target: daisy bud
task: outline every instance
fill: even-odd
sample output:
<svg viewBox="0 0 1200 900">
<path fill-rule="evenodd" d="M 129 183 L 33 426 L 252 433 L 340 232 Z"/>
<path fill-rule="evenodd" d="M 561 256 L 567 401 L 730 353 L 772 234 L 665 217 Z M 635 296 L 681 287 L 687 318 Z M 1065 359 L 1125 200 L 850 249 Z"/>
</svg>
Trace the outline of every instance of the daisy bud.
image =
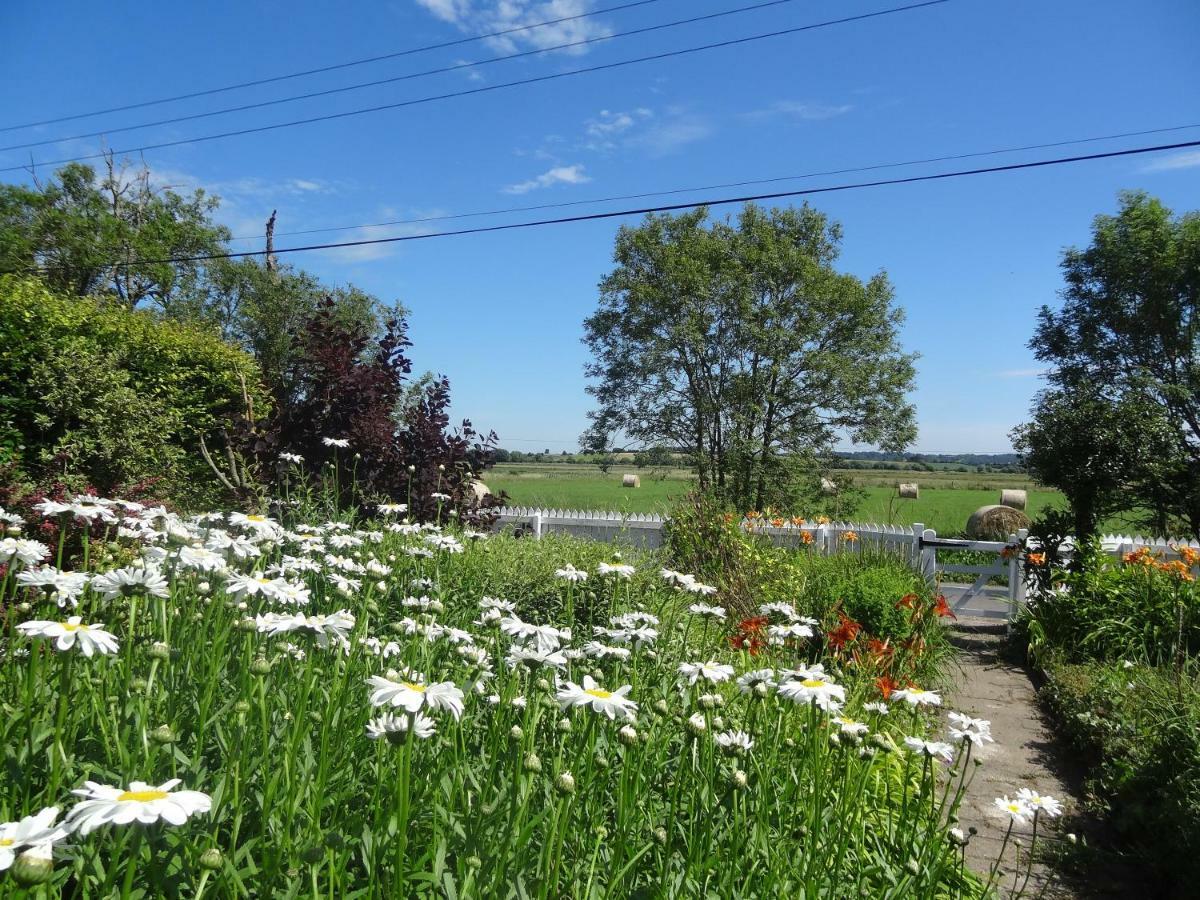
<svg viewBox="0 0 1200 900">
<path fill-rule="evenodd" d="M 11 869 L 13 879 L 20 885 L 27 887 L 45 883 L 53 876 L 53 860 L 33 851 L 27 851 L 18 856 Z"/>
<path fill-rule="evenodd" d="M 593 760 L 595 767 L 601 770 L 606 770 L 609 766 L 609 761 L 603 754 L 597 753 Z"/>
<path fill-rule="evenodd" d="M 736 790 L 745 790 L 748 786 L 748 778 L 746 772 L 742 770 L 735 770 L 731 775 L 730 782 Z"/>
<path fill-rule="evenodd" d="M 440 600 L 434 600 L 430 605 L 430 609 L 432 612 L 440 614 L 440 613 L 444 612 L 445 608 L 443 604 Z"/>
<path fill-rule="evenodd" d="M 540 759 L 535 752 L 528 753 L 523 761 L 523 766 L 525 771 L 533 773 L 540 773 L 542 769 L 542 764 Z"/>
<path fill-rule="evenodd" d="M 144 692 L 148 686 L 147 682 L 144 678 L 136 677 L 130 680 L 129 685 L 131 691 L 139 693 Z"/>
<path fill-rule="evenodd" d="M 513 725 L 510 731 L 511 738 L 518 741 L 523 738 L 523 731 L 519 725 Z"/>
<path fill-rule="evenodd" d="M 951 828 L 948 832 L 948 837 L 951 842 L 958 846 L 965 846 L 969 842 L 962 830 L 958 828 Z"/>
<path fill-rule="evenodd" d="M 654 703 L 653 708 L 658 714 L 665 716 L 669 714 L 669 708 L 667 702 L 663 699 L 659 699 Z"/>
<path fill-rule="evenodd" d="M 1066 836 L 1067 841 L 1073 845 L 1077 844 L 1078 838 L 1075 833 L 1068 833 Z"/>
<path fill-rule="evenodd" d="M 18 604 L 17 607 L 18 611 L 22 613 L 27 613 L 32 610 L 32 606 L 29 602 L 25 601 Z"/>
<path fill-rule="evenodd" d="M 160 642 L 155 642 L 151 647 L 148 652 L 149 657 L 154 660 L 165 661 L 169 660 L 170 656 L 170 647 L 166 643 Z"/>
<path fill-rule="evenodd" d="M 795 747 L 795 740 L 790 737 L 785 737 L 784 741 L 784 745 L 790 749 Z"/>
<path fill-rule="evenodd" d="M 558 721 L 557 726 L 558 731 L 565 733 L 571 731 L 571 723 L 569 719 L 564 717 Z"/>
<path fill-rule="evenodd" d="M 250 711 L 251 707 L 248 701 L 240 700 L 234 704 L 234 711 L 239 714 L 244 715 Z"/>
<path fill-rule="evenodd" d="M 477 856 L 472 855 L 465 860 L 469 868 L 478 869 L 482 867 L 482 860 Z"/>
<path fill-rule="evenodd" d="M 377 603 L 373 600 L 371 600 L 365 603 L 364 607 L 367 612 L 372 615 L 381 615 L 381 610 Z M 378 583 L 385 586 L 381 590 L 386 589 L 386 584 L 383 582 Z"/>
<path fill-rule="evenodd" d="M 618 731 L 618 738 L 621 743 L 626 746 L 631 746 L 636 744 L 638 739 L 638 732 L 632 727 L 626 724 Z"/>
<path fill-rule="evenodd" d="M 257 657 L 252 661 L 250 669 L 253 674 L 259 676 L 264 676 L 270 673 L 273 664 L 267 659 L 263 657 Z"/>
<path fill-rule="evenodd" d="M 839 735 L 836 731 L 830 733 L 828 736 L 828 742 L 831 747 L 836 749 L 840 747 L 842 743 Z"/>
<path fill-rule="evenodd" d="M 244 618 L 239 621 L 237 625 L 239 631 L 251 633 L 257 631 L 257 624 L 254 619 Z"/>
<path fill-rule="evenodd" d="M 542 691 L 548 691 L 550 688 L 550 684 L 548 680 L 544 678 L 538 678 L 535 683 L 537 688 Z"/>
<path fill-rule="evenodd" d="M 715 695 L 707 694 L 701 696 L 698 701 L 699 705 L 704 709 L 712 709 L 715 705 Z"/>
<path fill-rule="evenodd" d="M 564 795 L 569 795 L 574 793 L 576 788 L 575 781 L 571 773 L 564 771 L 557 778 L 555 784 L 557 790 Z"/>
<path fill-rule="evenodd" d="M 386 592 L 387 588 L 387 582 L 382 580 L 375 583 L 375 589 L 380 592 Z"/>
<path fill-rule="evenodd" d="M 202 853 L 199 859 L 199 864 L 201 868 L 214 871 L 220 869 L 223 865 L 224 859 L 223 854 L 219 848 L 209 848 Z"/>
<path fill-rule="evenodd" d="M 603 826 L 597 826 L 594 832 L 596 837 L 600 841 L 604 841 L 608 836 L 608 829 Z"/>
<path fill-rule="evenodd" d="M 648 649 L 643 652 L 643 656 L 647 659 L 653 661 L 658 659 L 658 653 L 652 649 Z"/>
<path fill-rule="evenodd" d="M 707 723 L 703 715 L 699 713 L 696 713 L 687 719 L 687 728 L 694 736 L 698 736 L 704 733 L 707 729 Z"/>
<path fill-rule="evenodd" d="M 300 855 L 302 861 L 308 864 L 313 865 L 320 863 L 323 859 L 325 855 L 325 848 L 319 844 L 305 849 Z"/>
<path fill-rule="evenodd" d="M 768 697 L 769 691 L 767 684 L 760 681 L 759 683 L 755 684 L 753 690 L 754 696 L 760 699 Z"/>
<path fill-rule="evenodd" d="M 200 581 L 197 586 L 197 590 L 201 595 L 205 595 L 209 593 L 211 589 L 211 584 L 207 581 Z"/>
<path fill-rule="evenodd" d="M 874 748 L 867 746 L 863 746 L 859 748 L 858 753 L 859 759 L 868 760 L 874 757 L 876 752 Z"/>
<path fill-rule="evenodd" d="M 445 470 L 445 465 L 443 464 L 439 464 L 438 467 L 438 471 L 440 472 L 444 472 Z"/>
<path fill-rule="evenodd" d="M 415 465 L 410 464 L 409 466 L 408 464 L 407 470 L 410 474 L 415 472 Z"/>
<path fill-rule="evenodd" d="M 910 857 L 908 861 L 906 862 L 905 867 L 908 872 L 914 876 L 920 875 L 920 867 L 918 861 L 915 859 Z"/>
<path fill-rule="evenodd" d="M 653 830 L 653 836 L 656 842 L 664 846 L 667 842 L 668 836 L 666 829 L 660 826 Z"/>
<path fill-rule="evenodd" d="M 170 726 L 163 724 L 154 729 L 150 734 L 151 739 L 155 742 L 162 745 L 170 744 L 176 742 L 176 736 Z"/>
</svg>

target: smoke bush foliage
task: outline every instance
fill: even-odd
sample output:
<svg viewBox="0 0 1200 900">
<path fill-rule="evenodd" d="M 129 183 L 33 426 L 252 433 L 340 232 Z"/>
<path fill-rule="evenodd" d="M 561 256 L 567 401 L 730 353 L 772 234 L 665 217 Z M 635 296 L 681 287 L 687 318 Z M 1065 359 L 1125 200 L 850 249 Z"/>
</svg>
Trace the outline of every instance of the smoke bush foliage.
<svg viewBox="0 0 1200 900">
<path fill-rule="evenodd" d="M 313 483 L 341 508 L 387 501 L 408 504 L 410 517 L 429 522 L 452 510 L 467 524 L 487 524 L 503 500 L 490 494 L 478 499 L 472 486 L 474 476 L 492 464 L 497 436 L 492 432 L 482 436 L 465 418 L 456 431 L 449 428 L 450 382 L 442 376 L 411 383 L 412 364 L 405 352 L 410 345 L 405 319 L 388 320 L 380 337 L 372 337 L 364 328 L 337 317 L 333 300 L 324 301 L 296 339 L 302 360 L 300 385 L 295 397 L 264 423 L 243 422 L 243 444 L 255 459 L 260 476 L 275 488 L 294 470 L 279 454 L 299 454 Z M 345 449 L 324 443 L 329 439 L 349 441 Z"/>
</svg>

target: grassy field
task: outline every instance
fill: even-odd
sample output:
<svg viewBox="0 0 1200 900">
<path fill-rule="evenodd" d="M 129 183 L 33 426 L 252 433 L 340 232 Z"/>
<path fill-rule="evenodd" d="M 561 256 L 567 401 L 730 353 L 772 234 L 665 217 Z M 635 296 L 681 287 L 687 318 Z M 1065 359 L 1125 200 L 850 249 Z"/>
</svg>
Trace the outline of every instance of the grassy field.
<svg viewBox="0 0 1200 900">
<path fill-rule="evenodd" d="M 860 521 L 907 524 L 919 521 L 945 535 L 961 532 L 970 514 L 980 506 L 998 502 L 1000 491 L 1006 487 L 1029 490 L 1029 514 L 1036 515 L 1043 507 L 1063 504 L 1063 497 L 1056 491 L 1040 489 L 1022 475 L 902 471 L 886 472 L 869 470 L 852 472 L 857 482 L 865 487 L 868 496 L 853 517 Z M 693 486 L 689 471 L 681 469 L 639 471 L 642 486 L 633 490 L 621 487 L 622 473 L 635 469 L 613 467 L 606 475 L 594 466 L 574 464 L 527 464 L 505 463 L 487 473 L 486 482 L 493 491 L 508 491 L 512 504 L 582 510 L 610 510 L 628 512 L 665 512 Z M 919 500 L 892 500 L 896 481 L 917 481 L 922 488 Z"/>
</svg>

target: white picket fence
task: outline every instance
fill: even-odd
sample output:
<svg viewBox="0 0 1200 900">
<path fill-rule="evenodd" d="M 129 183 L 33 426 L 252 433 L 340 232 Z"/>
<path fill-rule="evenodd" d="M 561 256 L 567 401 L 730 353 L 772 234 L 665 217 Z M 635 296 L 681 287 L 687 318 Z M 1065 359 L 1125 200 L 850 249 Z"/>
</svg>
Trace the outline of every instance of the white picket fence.
<svg viewBox="0 0 1200 900">
<path fill-rule="evenodd" d="M 1011 620 L 1025 599 L 1026 583 L 1017 553 L 1005 552 L 1027 536 L 1024 531 L 1011 535 L 1007 542 L 941 538 L 921 522 L 908 526 L 872 523 L 835 522 L 774 525 L 762 519 L 743 519 L 743 528 L 766 537 L 779 546 L 805 547 L 815 553 L 865 552 L 868 548 L 896 553 L 906 559 L 933 584 L 944 574 L 975 574 L 975 581 L 954 595 L 953 607 L 956 611 Z M 562 533 L 604 541 L 616 541 L 651 549 L 662 545 L 665 517 L 655 514 L 633 514 L 616 512 L 549 509 L 530 507 L 504 507 L 495 529 L 520 528 L 538 539 L 549 533 Z M 1193 540 L 1108 534 L 1100 539 L 1105 552 L 1119 559 L 1145 546 L 1168 561 L 1180 557 L 1177 548 L 1184 545 L 1200 551 L 1200 541 Z M 989 582 L 997 578 L 1006 580 L 1002 609 L 978 610 L 968 605 L 987 594 Z M 988 564 L 961 564 L 938 558 L 938 551 L 980 551 L 995 556 Z M 993 600 L 1001 600 L 996 589 L 989 593 Z"/>
</svg>

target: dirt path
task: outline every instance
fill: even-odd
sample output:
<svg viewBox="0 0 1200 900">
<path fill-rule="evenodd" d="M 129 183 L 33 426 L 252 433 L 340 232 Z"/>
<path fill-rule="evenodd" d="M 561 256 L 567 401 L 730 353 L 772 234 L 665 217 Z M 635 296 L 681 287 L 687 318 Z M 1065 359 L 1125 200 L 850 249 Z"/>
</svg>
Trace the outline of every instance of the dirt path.
<svg viewBox="0 0 1200 900">
<path fill-rule="evenodd" d="M 1033 685 L 1025 670 L 1004 658 L 1004 627 L 989 621 L 964 619 L 953 628 L 952 642 L 959 648 L 960 672 L 955 690 L 948 699 L 948 707 L 990 721 L 994 741 L 975 753 L 984 763 L 977 768 L 959 813 L 963 830 L 973 825 L 978 831 L 967 847 L 968 862 L 978 872 L 987 873 L 1000 852 L 1009 823 L 1007 815 L 994 805 L 995 798 L 1006 796 L 1014 798 L 1021 787 L 1061 800 L 1069 813 L 1078 807 L 1078 800 L 1061 771 L 1062 753 L 1042 718 Z M 1024 895 L 1068 898 L 1106 895 L 1102 892 L 1077 893 L 1044 865 L 1035 862 Z M 1001 868 L 1008 874 L 998 881 L 1001 897 L 1011 896 L 1016 855 L 1011 839 Z M 1030 846 L 1030 827 L 1014 827 L 1012 838 L 1022 840 L 1020 884 L 1024 879 L 1025 852 Z M 1040 822 L 1038 842 L 1064 840 L 1056 828 L 1048 835 Z"/>
</svg>

